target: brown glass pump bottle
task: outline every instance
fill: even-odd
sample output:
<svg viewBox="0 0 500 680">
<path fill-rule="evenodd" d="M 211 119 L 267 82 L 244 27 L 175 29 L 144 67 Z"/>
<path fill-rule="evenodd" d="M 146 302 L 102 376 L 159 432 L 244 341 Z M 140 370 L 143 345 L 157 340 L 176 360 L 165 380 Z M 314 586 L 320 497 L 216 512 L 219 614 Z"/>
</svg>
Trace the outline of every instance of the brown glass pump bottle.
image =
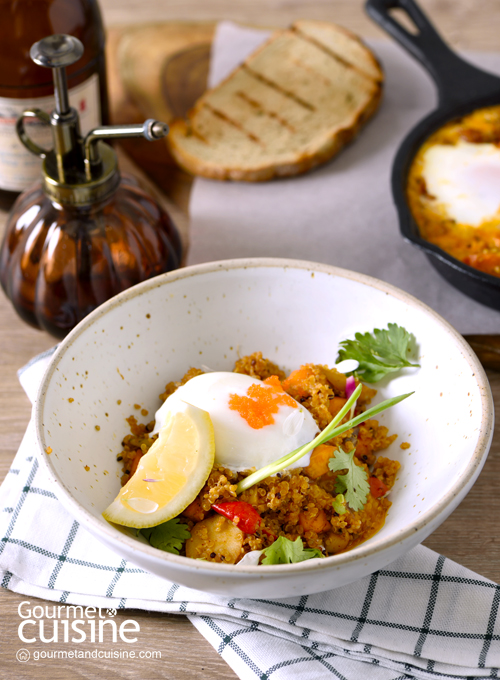
<svg viewBox="0 0 500 680">
<path fill-rule="evenodd" d="M 70 66 L 67 73 L 70 103 L 79 111 L 81 130 L 85 133 L 103 123 L 108 123 L 108 102 L 104 50 L 105 38 L 102 20 L 97 0 L 0 0 L 0 199 L 5 206 L 11 203 L 17 193 L 25 189 L 39 177 L 41 165 L 40 160 L 28 152 L 19 141 L 15 131 L 15 124 L 22 111 L 29 108 L 39 108 L 49 113 L 54 108 L 53 85 L 50 71 L 39 68 L 30 58 L 29 54 L 32 44 L 50 34 L 62 33 L 73 35 L 84 44 L 84 56 L 80 61 Z M 30 134 L 42 147 L 50 146 L 50 131 L 33 119 Z"/>
<path fill-rule="evenodd" d="M 25 110 L 15 125 L 21 141 L 31 153 L 42 159 L 41 180 L 19 196 L 8 218 L 0 253 L 0 284 L 23 320 L 58 337 L 63 337 L 84 317 L 114 295 L 135 284 L 180 266 L 181 245 L 178 233 L 168 214 L 131 179 L 121 176 L 115 152 L 104 140 L 142 136 L 151 141 L 162 139 L 169 129 L 163 122 L 148 120 L 144 124 L 96 127 L 83 136 L 80 132 L 78 111 L 69 104 L 65 69 L 80 60 L 83 53 L 82 43 L 72 36 L 55 34 L 45 38 L 32 45 L 31 55 L 34 62 L 53 74 L 55 93 L 55 108 L 49 116 L 45 111 L 35 108 Z M 37 119 L 51 131 L 51 147 L 41 147 L 32 139 L 29 121 Z"/>
</svg>

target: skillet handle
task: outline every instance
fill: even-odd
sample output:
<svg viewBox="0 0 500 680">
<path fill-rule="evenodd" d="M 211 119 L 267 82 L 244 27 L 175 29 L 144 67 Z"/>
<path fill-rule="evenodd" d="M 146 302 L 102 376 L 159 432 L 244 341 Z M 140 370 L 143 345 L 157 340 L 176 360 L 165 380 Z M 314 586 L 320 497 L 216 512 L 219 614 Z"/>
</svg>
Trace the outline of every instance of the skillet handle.
<svg viewBox="0 0 500 680">
<path fill-rule="evenodd" d="M 452 51 L 440 36 L 432 24 L 414 0 L 367 0 L 365 5 L 366 13 L 394 38 L 423 65 L 433 78 L 437 86 L 440 106 L 464 103 L 500 92 L 500 78 L 479 69 L 465 61 Z M 418 34 L 412 34 L 390 14 L 390 10 L 396 8 L 405 11 L 418 30 Z"/>
</svg>

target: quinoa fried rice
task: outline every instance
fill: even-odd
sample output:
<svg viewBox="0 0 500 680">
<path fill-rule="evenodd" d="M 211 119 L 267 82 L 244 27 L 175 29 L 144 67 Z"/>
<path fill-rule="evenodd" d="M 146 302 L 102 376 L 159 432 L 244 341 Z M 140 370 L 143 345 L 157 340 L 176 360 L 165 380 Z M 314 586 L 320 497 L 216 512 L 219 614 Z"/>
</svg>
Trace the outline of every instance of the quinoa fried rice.
<svg viewBox="0 0 500 680">
<path fill-rule="evenodd" d="M 343 471 L 331 472 L 327 463 L 338 447 L 349 453 L 355 448 L 355 462 L 389 489 L 394 485 L 400 463 L 375 454 L 390 445 L 397 438 L 375 420 L 367 420 L 360 426 L 348 431 L 313 450 L 308 466 L 278 473 L 242 492 L 236 500 L 248 502 L 260 515 L 261 521 L 255 533 L 246 534 L 237 527 L 237 516 L 231 521 L 210 509 L 215 504 L 236 499 L 236 484 L 254 470 L 235 472 L 216 464 L 198 496 L 180 515 L 180 521 L 186 524 L 192 536 L 185 544 L 180 554 L 215 562 L 237 563 L 248 551 L 268 548 L 280 535 L 294 541 L 299 536 L 305 548 L 320 549 L 325 556 L 346 551 L 368 539 L 382 527 L 391 503 L 386 496 L 376 497 L 370 492 L 363 508 L 356 512 L 348 507 L 339 515 L 334 509 L 336 479 Z M 346 377 L 335 369 L 322 365 L 307 364 L 294 371 L 288 376 L 272 362 L 257 352 L 237 360 L 233 370 L 263 380 L 272 376 L 278 376 L 284 390 L 309 410 L 322 431 L 346 403 Z M 144 425 L 133 415 L 127 419 L 131 433 L 124 437 L 122 450 L 116 458 L 123 463 L 122 487 L 134 473 L 140 460 L 157 438 L 150 435 L 154 427 L 154 419 Z M 180 381 L 168 383 L 160 397 L 162 403 L 179 387 L 203 371 L 191 367 Z M 356 413 L 362 412 L 377 392 L 364 384 L 356 408 Z M 143 409 L 140 415 L 147 416 L 148 412 Z"/>
</svg>

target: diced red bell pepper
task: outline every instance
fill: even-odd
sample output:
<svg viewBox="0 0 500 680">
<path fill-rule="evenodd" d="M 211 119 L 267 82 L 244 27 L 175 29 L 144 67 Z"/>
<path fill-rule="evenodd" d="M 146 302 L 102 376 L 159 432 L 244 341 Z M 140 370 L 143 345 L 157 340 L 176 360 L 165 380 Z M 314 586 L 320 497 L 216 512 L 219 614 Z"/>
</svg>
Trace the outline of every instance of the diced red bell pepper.
<svg viewBox="0 0 500 680">
<path fill-rule="evenodd" d="M 212 509 L 218 513 L 231 520 L 238 517 L 237 527 L 245 533 L 251 534 L 255 533 L 261 521 L 261 517 L 252 505 L 244 501 L 230 501 L 212 504 Z"/>
<path fill-rule="evenodd" d="M 373 476 L 369 478 L 370 492 L 374 498 L 379 498 L 385 495 L 389 491 L 389 487 L 383 482 L 376 477 Z"/>
</svg>

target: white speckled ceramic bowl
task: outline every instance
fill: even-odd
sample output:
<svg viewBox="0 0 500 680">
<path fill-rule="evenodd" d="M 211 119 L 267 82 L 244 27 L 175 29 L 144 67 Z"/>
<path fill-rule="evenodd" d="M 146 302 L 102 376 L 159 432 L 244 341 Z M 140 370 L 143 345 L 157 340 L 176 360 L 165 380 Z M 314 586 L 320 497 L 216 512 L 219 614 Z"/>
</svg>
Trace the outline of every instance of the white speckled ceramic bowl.
<svg viewBox="0 0 500 680">
<path fill-rule="evenodd" d="M 384 566 L 426 538 L 455 508 L 473 484 L 488 454 L 493 428 L 493 405 L 487 379 L 477 358 L 459 334 L 429 308 L 402 291 L 374 279 L 329 266 L 289 260 L 257 259 L 221 262 L 187 268 L 144 282 L 107 302 L 81 322 L 60 345 L 42 382 L 36 406 L 36 424 L 41 458 L 47 468 L 63 505 L 86 529 L 123 557 L 154 574 L 191 587 L 230 596 L 283 597 L 320 591 L 350 583 Z M 163 552 L 107 523 L 100 515 L 120 489 L 120 466 L 115 459 L 127 427 L 125 420 L 138 402 L 152 414 L 159 405 L 158 397 L 167 381 L 181 378 L 187 368 L 203 364 L 217 370 L 231 370 L 236 357 L 259 350 L 288 370 L 307 362 L 334 364 L 339 341 L 358 332 L 384 326 L 395 321 L 413 333 L 419 344 L 421 369 L 406 369 L 393 379 L 379 382 L 377 400 L 414 390 L 416 394 L 379 417 L 398 437 L 385 454 L 400 461 L 402 466 L 391 496 L 392 504 L 384 527 L 377 535 L 349 552 L 328 558 L 290 565 L 245 567 L 193 560 Z M 410 449 L 401 450 L 400 442 L 410 442 Z"/>
</svg>

